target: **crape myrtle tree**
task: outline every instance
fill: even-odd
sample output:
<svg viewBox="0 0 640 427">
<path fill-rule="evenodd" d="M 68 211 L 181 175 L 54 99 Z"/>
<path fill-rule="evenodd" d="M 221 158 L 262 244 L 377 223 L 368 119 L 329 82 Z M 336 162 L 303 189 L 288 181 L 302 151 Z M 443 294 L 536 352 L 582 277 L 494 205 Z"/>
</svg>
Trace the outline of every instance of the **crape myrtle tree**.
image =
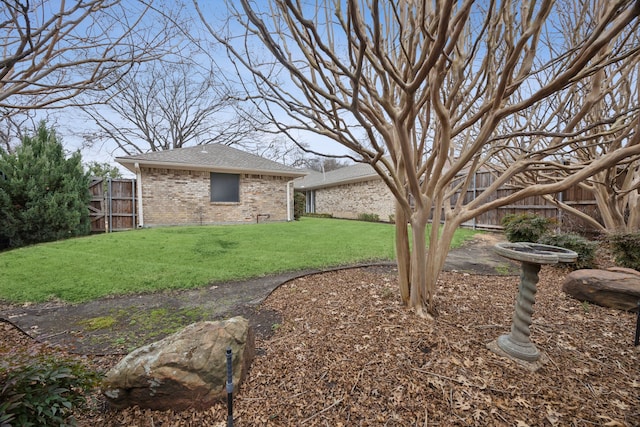
<svg viewBox="0 0 640 427">
<path fill-rule="evenodd" d="M 496 197 L 496 189 L 522 174 L 532 173 L 547 164 L 549 157 L 568 147 L 567 136 L 557 135 L 558 123 L 552 122 L 542 129 L 527 126 L 529 111 L 555 94 L 573 90 L 577 83 L 587 80 L 606 65 L 617 63 L 638 52 L 636 41 L 621 36 L 637 30 L 640 1 L 618 0 L 600 3 L 597 11 L 587 14 L 577 6 L 582 2 L 570 2 L 576 9 L 567 10 L 567 3 L 549 0 L 497 1 L 446 0 L 426 1 L 345 0 L 309 2 L 278 0 L 262 1 L 227 2 L 230 18 L 225 28 L 216 27 L 212 17 L 195 1 L 202 19 L 218 42 L 226 43 L 230 56 L 258 108 L 292 139 L 303 130 L 335 140 L 355 153 L 353 160 L 371 164 L 396 198 L 396 244 L 401 300 L 420 315 L 436 314 L 435 287 L 456 227 L 484 212 L 530 196 L 556 193 L 640 152 L 640 146 L 623 147 L 581 164 L 559 181 L 535 183 L 503 197 Z M 478 190 L 474 200 L 456 196 L 470 188 L 475 171 L 491 167 L 498 154 L 506 150 L 511 153 L 510 163 L 503 169 L 489 188 Z M 520 146 L 520 140 L 504 137 L 502 123 L 523 123 L 520 132 L 547 133 L 543 143 L 531 148 Z M 557 28 L 559 15 L 567 13 L 579 15 L 588 30 L 569 39 Z M 429 233 L 429 246 L 408 242 L 425 242 L 429 222 L 436 224 Z"/>
<path fill-rule="evenodd" d="M 503 134 L 530 150 L 537 147 L 544 148 L 551 137 L 565 144 L 565 148 L 547 159 L 547 166 L 539 167 L 535 174 L 521 174 L 513 178 L 523 187 L 541 182 L 559 182 L 592 161 L 620 149 L 640 144 L 640 51 L 628 49 L 629 43 L 638 46 L 640 35 L 635 27 L 630 27 L 622 31 L 617 41 L 607 45 L 595 54 L 594 61 L 603 65 L 588 77 L 574 81 L 567 90 L 561 91 L 530 109 L 526 128 L 543 130 L 537 133 L 523 132 L 511 123 L 506 124 Z M 600 171 L 575 184 L 588 194 L 592 194 L 596 202 L 597 212 L 583 211 L 576 206 L 565 203 L 560 193 L 542 196 L 562 209 L 586 222 L 594 229 L 604 233 L 629 233 L 640 230 L 640 156 L 631 156 L 626 159 Z M 606 0 L 581 1 L 579 14 L 568 10 L 557 16 L 556 30 L 564 34 L 561 40 L 569 41 L 565 49 L 594 29 L 588 25 L 594 25 L 597 20 L 593 15 L 587 21 L 581 17 L 605 12 Z M 496 168 L 498 173 L 512 161 L 512 153 L 503 150 L 500 154 L 501 166 Z M 608 57 L 621 57 L 619 61 L 609 62 Z M 557 127 L 556 133 L 552 135 L 546 130 Z"/>
<path fill-rule="evenodd" d="M 26 135 L 12 154 L 4 151 L 0 152 L 0 227 L 0 240 L 9 244 L 10 248 L 88 234 L 90 230 L 88 205 L 90 197 L 88 188 L 89 176 L 83 169 L 79 152 L 74 153 L 67 158 L 61 143 L 54 130 L 48 128 L 42 121 L 32 135 Z"/>
</svg>

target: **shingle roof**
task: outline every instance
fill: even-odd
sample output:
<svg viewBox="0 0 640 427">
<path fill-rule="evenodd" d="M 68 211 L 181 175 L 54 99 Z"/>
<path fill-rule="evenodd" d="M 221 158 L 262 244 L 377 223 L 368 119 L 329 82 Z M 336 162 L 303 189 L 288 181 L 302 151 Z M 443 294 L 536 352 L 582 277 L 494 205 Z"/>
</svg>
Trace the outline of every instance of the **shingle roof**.
<svg viewBox="0 0 640 427">
<path fill-rule="evenodd" d="M 340 184 L 369 180 L 378 176 L 374 169 L 369 164 L 359 163 L 354 165 L 341 168 L 324 173 L 318 172 L 312 172 L 308 175 L 302 178 L 295 180 L 294 187 L 299 190 L 320 188 Z"/>
<path fill-rule="evenodd" d="M 221 144 L 209 144 L 191 147 L 175 149 L 121 157 L 117 157 L 115 160 L 130 170 L 134 172 L 136 163 L 142 166 L 172 169 L 217 171 L 222 172 L 248 172 L 273 175 L 298 177 L 304 176 L 307 172 L 296 169 L 262 157 Z"/>
</svg>

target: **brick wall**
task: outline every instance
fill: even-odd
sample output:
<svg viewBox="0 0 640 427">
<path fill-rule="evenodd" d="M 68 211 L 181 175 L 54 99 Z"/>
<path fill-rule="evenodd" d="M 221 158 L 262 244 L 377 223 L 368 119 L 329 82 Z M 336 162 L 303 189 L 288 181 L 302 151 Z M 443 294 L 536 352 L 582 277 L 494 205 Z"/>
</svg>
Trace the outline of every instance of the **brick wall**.
<svg viewBox="0 0 640 427">
<path fill-rule="evenodd" d="M 149 168 L 141 168 L 143 214 L 145 226 L 202 224 L 237 223 L 241 222 L 256 223 L 258 215 L 269 215 L 268 219 L 262 216 L 259 221 L 287 221 L 286 183 L 292 178 L 275 176 L 240 174 L 240 203 L 215 203 L 210 201 L 210 173 L 205 171 L 195 171 Z M 293 198 L 291 194 L 291 209 L 293 206 Z"/>
<path fill-rule="evenodd" d="M 382 221 L 390 221 L 390 216 L 394 214 L 395 201 L 392 194 L 380 178 L 367 181 L 347 184 L 327 188 L 317 189 L 315 197 L 315 209 L 316 213 L 329 213 L 338 218 L 346 218 L 353 219 L 357 218 L 359 214 L 377 214 Z"/>
</svg>

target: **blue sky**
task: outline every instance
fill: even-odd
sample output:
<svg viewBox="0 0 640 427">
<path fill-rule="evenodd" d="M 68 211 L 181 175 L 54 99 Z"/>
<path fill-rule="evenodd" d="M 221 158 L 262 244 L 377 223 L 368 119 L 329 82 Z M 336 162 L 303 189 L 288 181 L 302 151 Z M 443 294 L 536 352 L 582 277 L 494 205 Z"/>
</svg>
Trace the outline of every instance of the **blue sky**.
<svg viewBox="0 0 640 427">
<path fill-rule="evenodd" d="M 43 118 L 47 117 L 50 123 L 54 123 L 59 133 L 63 138 L 65 147 L 68 151 L 81 150 L 85 164 L 92 161 L 111 163 L 115 165 L 114 157 L 125 155 L 113 141 L 102 141 L 95 144 L 91 147 L 86 147 L 85 141 L 81 134 L 95 132 L 99 129 L 79 109 L 71 108 L 64 109 L 39 112 L 38 117 Z M 316 150 L 326 152 L 330 154 L 342 154 L 348 151 L 333 141 L 320 142 L 318 136 L 314 134 L 309 134 L 298 137 Z M 223 2 L 215 1 L 201 1 L 200 4 L 207 17 L 210 24 L 216 28 L 221 25 L 221 20 L 224 15 Z M 208 49 L 208 53 L 222 69 L 224 73 L 228 73 L 233 80 L 237 80 L 234 69 L 228 60 L 226 52 L 220 47 L 212 50 Z M 185 5 L 185 13 L 191 15 L 193 21 L 188 33 L 194 36 L 198 34 L 206 38 L 206 33 L 200 21 L 195 12 L 195 7 L 188 1 Z M 209 61 L 208 55 L 200 55 L 203 61 Z"/>
</svg>

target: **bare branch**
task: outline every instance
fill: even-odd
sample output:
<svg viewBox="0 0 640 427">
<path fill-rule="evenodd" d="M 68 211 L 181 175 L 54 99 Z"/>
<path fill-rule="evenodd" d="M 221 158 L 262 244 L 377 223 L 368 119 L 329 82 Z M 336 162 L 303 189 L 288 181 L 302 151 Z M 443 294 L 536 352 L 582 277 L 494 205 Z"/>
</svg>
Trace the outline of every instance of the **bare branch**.
<svg viewBox="0 0 640 427">
<path fill-rule="evenodd" d="M 216 70 L 199 67 L 185 58 L 182 63 L 174 64 L 163 62 L 142 66 L 120 77 L 111 88 L 105 89 L 103 101 L 99 104 L 81 107 L 101 130 L 101 134 L 92 136 L 100 139 L 109 139 L 128 155 L 210 143 L 233 144 L 253 144 L 258 123 L 238 108 L 238 97 L 221 81 L 216 78 Z"/>
<path fill-rule="evenodd" d="M 114 76 L 134 64 L 156 59 L 171 50 L 170 41 L 172 30 L 167 27 L 158 27 L 152 15 L 152 6 L 137 1 L 125 2 L 118 0 L 91 0 L 70 2 L 9 0 L 3 0 L 0 14 L 0 108 L 36 109 L 65 106 L 76 97 L 86 92 L 99 91 L 113 82 Z"/>
<path fill-rule="evenodd" d="M 432 227 L 429 250 L 418 244 L 409 253 L 407 236 L 397 239 L 398 255 L 412 258 L 399 260 L 410 295 L 402 293 L 406 303 L 421 313 L 424 308 L 432 312 L 436 278 L 443 264 L 455 228 L 466 220 L 491 209 L 531 195 L 557 192 L 640 154 L 640 147 L 635 143 L 637 111 L 625 102 L 619 75 L 606 74 L 616 67 L 624 71 L 639 58 L 638 21 L 640 3 L 634 0 L 567 2 L 524 0 L 516 2 L 406 1 L 385 2 L 356 0 L 309 3 L 284 0 L 261 2 L 242 0 L 240 6 L 227 2 L 231 16 L 227 28 L 243 29 L 223 37 L 208 27 L 217 41 L 225 45 L 250 96 L 264 99 L 259 110 L 283 133 L 302 130 L 332 139 L 355 153 L 356 160 L 371 164 L 397 200 L 400 233 L 408 233 L 406 222 L 410 222 L 413 242 L 422 241 L 433 208 L 433 221 L 443 218 L 444 228 Z M 472 179 L 456 179 L 461 174 L 469 176 L 482 168 L 497 171 L 495 184 L 469 203 L 456 197 L 456 189 L 465 193 Z M 507 197 L 496 198 L 493 192 L 499 185 L 531 175 L 541 180 Z M 601 156 L 581 160 L 578 167 L 564 170 L 560 159 L 567 153 L 595 152 Z M 598 90 L 588 99 L 576 96 L 603 73 L 610 91 Z M 593 111 L 599 106 L 615 107 L 612 114 L 604 114 L 593 121 Z M 605 139 L 616 149 L 604 151 L 598 148 Z M 202 21 L 207 22 L 207 16 L 195 1 Z M 265 48 L 259 53 L 251 49 L 256 43 Z M 550 179 L 558 171 L 559 180 Z"/>
</svg>

